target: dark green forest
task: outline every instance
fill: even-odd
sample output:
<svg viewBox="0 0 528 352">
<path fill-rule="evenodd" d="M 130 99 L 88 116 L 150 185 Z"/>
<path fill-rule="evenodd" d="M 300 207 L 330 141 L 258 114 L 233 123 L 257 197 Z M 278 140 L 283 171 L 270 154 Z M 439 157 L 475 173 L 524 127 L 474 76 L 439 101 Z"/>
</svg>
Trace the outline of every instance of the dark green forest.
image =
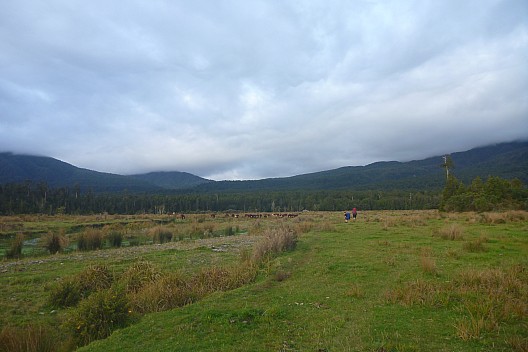
<svg viewBox="0 0 528 352">
<path fill-rule="evenodd" d="M 528 191 L 519 179 L 508 180 L 493 176 L 489 177 L 485 182 L 478 176 L 467 186 L 455 177 L 451 175 L 447 181 L 446 185 L 442 194 L 442 199 L 440 205 L 440 210 L 449 211 L 475 211 L 480 212 L 496 210 L 524 209 L 528 211 Z"/>
<path fill-rule="evenodd" d="M 118 193 L 97 194 L 90 191 L 82 192 L 79 187 L 69 188 L 50 188 L 43 182 L 35 184 L 30 182 L 0 185 L 0 215 L 43 213 L 41 214 L 95 214 L 99 213 L 120 214 L 131 214 L 150 213 L 165 214 L 195 212 L 224 212 L 229 211 L 252 212 L 297 212 L 305 210 L 312 211 L 334 211 L 350 209 L 354 207 L 363 210 L 439 209 L 446 211 L 483 211 L 517 209 L 528 209 L 528 191 L 518 179 L 508 180 L 493 176 L 484 181 L 479 177 L 475 178 L 468 187 L 454 176 L 450 176 L 443 191 L 429 191 L 333 190 L 224 192 L 208 193 L 160 193 L 156 194 Z"/>
<path fill-rule="evenodd" d="M 97 172 L 79 168 L 53 158 L 0 153 L 0 215 L 21 214 L 96 214 L 101 213 L 118 214 L 212 212 L 238 211 L 243 212 L 263 212 L 334 211 L 350 209 L 354 207 L 365 210 L 440 209 L 446 211 L 482 211 L 516 209 L 528 209 L 528 192 L 523 183 L 528 183 L 528 142 L 512 142 L 474 149 L 450 155 L 406 162 L 379 162 L 364 166 L 346 167 L 290 177 L 240 181 L 213 181 L 183 172 L 158 172 L 141 175 L 125 176 Z"/>
<path fill-rule="evenodd" d="M 93 214 L 106 212 L 110 214 L 167 213 L 241 211 L 250 212 L 296 212 L 305 210 L 314 211 L 332 211 L 350 209 L 354 207 L 364 210 L 403 209 L 431 209 L 438 208 L 440 201 L 440 193 L 429 191 L 418 192 L 396 191 L 355 191 L 351 190 L 287 191 L 218 192 L 214 193 L 162 193 L 156 194 L 118 193 L 97 194 L 90 191 L 81 192 L 79 188 L 50 188 L 44 183 L 25 183 L 0 185 L 0 214 L 4 215 L 28 213 L 59 214 Z"/>
</svg>

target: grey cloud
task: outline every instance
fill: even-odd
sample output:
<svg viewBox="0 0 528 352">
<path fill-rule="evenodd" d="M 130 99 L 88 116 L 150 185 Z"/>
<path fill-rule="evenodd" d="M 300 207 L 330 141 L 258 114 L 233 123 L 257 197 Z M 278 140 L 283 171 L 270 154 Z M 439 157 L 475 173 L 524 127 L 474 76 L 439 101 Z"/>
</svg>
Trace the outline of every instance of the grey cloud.
<svg viewBox="0 0 528 352">
<path fill-rule="evenodd" d="M 48 2 L 10 0 L 0 4 L 0 150 L 44 154 L 99 171 L 130 173 L 163 170 L 181 170 L 212 178 L 259 178 L 291 175 L 349 165 L 361 165 L 380 160 L 410 160 L 502 141 L 528 138 L 527 100 L 528 82 L 528 5 L 523 0 L 485 1 L 399 1 L 395 2 L 347 1 L 251 2 L 163 1 L 118 3 L 114 1 L 77 2 L 56 0 Z"/>
</svg>

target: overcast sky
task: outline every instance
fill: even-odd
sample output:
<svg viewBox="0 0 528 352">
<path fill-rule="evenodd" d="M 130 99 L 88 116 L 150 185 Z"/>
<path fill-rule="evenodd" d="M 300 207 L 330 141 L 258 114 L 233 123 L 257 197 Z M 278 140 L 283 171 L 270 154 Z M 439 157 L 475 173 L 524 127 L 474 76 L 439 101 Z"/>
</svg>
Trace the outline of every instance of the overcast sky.
<svg viewBox="0 0 528 352">
<path fill-rule="evenodd" d="M 107 0 L 1 0 L 0 5 L 0 151 L 50 156 L 80 167 L 107 172 L 127 174 L 155 171 L 184 171 L 212 179 L 252 179 L 287 176 L 388 160 L 409 161 L 490 144 L 528 138 L 528 0 L 347 1 L 319 0 L 264 1 L 170 0 L 119 1 Z"/>
</svg>

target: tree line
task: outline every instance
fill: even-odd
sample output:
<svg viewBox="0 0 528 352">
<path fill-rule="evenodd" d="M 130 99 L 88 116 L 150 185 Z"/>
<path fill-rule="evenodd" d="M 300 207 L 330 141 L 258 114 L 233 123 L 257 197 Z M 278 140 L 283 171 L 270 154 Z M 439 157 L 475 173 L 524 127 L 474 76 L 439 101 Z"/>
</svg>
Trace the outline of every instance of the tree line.
<svg viewBox="0 0 528 352">
<path fill-rule="evenodd" d="M 485 182 L 478 176 L 467 186 L 462 182 L 452 175 L 448 174 L 446 185 L 442 194 L 442 199 L 440 205 L 440 210 L 447 211 L 477 211 L 477 212 L 521 209 L 528 210 L 528 191 L 519 179 L 508 180 L 494 176 L 490 176 Z"/>
<path fill-rule="evenodd" d="M 519 179 L 508 180 L 493 176 L 484 181 L 478 176 L 467 186 L 453 175 L 449 174 L 443 191 L 416 191 L 394 190 L 390 191 L 372 190 L 308 190 L 217 192 L 189 192 L 145 193 L 141 194 L 125 192 L 117 193 L 95 193 L 90 190 L 82 192 L 79 186 L 51 188 L 44 182 L 35 183 L 31 182 L 4 184 L 0 186 L 0 215 L 25 214 L 76 214 L 80 215 L 104 213 L 115 214 L 164 214 L 198 212 L 297 212 L 305 210 L 312 211 L 337 211 L 350 209 L 355 207 L 362 210 L 370 210 L 439 209 L 443 211 L 484 211 L 518 209 L 528 210 L 528 190 Z"/>
<path fill-rule="evenodd" d="M 45 214 L 94 214 L 98 213 L 121 214 L 155 213 L 162 214 L 194 212 L 223 212 L 230 211 L 253 212 L 296 212 L 305 210 L 314 211 L 336 211 L 354 208 L 365 210 L 436 209 L 440 203 L 440 192 L 428 191 L 377 191 L 329 190 L 311 191 L 262 191 L 199 193 L 174 193 L 141 194 L 124 192 L 98 194 L 89 190 L 82 193 L 78 186 L 70 188 L 66 187 L 52 188 L 43 182 L 33 183 L 28 181 L 24 183 L 8 184 L 0 185 L 0 215 L 41 213 Z"/>
</svg>

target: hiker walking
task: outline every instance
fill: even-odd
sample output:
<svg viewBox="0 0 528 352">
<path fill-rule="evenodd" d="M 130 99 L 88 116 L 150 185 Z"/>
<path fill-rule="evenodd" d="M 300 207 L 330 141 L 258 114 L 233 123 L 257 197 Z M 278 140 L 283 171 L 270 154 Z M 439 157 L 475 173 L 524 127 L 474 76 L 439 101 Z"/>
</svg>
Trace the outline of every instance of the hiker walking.
<svg viewBox="0 0 528 352">
<path fill-rule="evenodd" d="M 357 210 L 358 209 L 354 208 L 352 210 L 352 216 L 354 221 L 356 220 L 357 214 Z"/>
</svg>

